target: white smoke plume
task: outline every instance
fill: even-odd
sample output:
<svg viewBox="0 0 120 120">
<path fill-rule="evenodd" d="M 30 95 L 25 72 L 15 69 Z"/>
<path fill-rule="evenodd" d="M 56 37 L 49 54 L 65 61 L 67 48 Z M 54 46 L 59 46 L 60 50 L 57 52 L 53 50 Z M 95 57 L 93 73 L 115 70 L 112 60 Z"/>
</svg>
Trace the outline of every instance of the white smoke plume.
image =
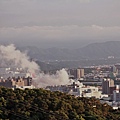
<svg viewBox="0 0 120 120">
<path fill-rule="evenodd" d="M 37 78 L 32 81 L 38 86 L 36 87 L 43 87 L 51 85 L 63 85 L 68 84 L 70 80 L 69 81 L 69 77 L 65 69 L 63 69 L 59 71 L 57 71 L 55 75 L 50 75 L 42 73 L 40 73 L 40 69 L 38 65 L 33 61 L 30 61 L 30 58 L 26 55 L 28 54 L 23 53 L 16 49 L 16 48 L 13 44 L 6 46 L 0 45 L 0 67 L 8 67 L 12 68 L 16 67 L 24 69 L 31 73 L 35 74 Z"/>
<path fill-rule="evenodd" d="M 36 81 L 39 87 L 42 87 L 54 85 L 66 85 L 70 83 L 69 77 L 65 69 L 61 69 L 63 70 L 57 71 L 55 75 L 54 74 L 52 75 L 42 73 L 39 75 L 37 80 Z"/>
<path fill-rule="evenodd" d="M 39 70 L 39 66 L 34 62 L 33 61 L 29 61 L 29 57 L 24 53 L 22 53 L 18 50 L 16 48 L 12 43 L 11 45 L 5 46 L 1 45 L 0 48 L 0 62 L 1 60 L 0 65 L 0 67 L 9 67 L 7 66 L 12 67 L 16 67 L 26 69 L 30 71 L 31 72 L 38 70 Z"/>
</svg>

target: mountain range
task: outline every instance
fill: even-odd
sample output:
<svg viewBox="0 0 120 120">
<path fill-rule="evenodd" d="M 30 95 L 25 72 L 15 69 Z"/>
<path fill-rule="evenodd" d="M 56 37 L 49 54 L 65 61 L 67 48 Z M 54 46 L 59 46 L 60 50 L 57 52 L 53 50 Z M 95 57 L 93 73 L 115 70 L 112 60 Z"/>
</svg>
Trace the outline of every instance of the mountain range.
<svg viewBox="0 0 120 120">
<path fill-rule="evenodd" d="M 73 60 L 90 59 L 104 59 L 109 57 L 107 56 L 114 56 L 116 58 L 120 58 L 120 41 L 109 41 L 107 42 L 97 43 L 93 43 L 81 48 L 77 49 L 58 48 L 54 47 L 54 48 L 41 49 L 41 48 L 35 46 L 31 46 L 19 47 L 17 48 L 20 49 L 23 53 L 23 51 L 27 51 L 27 54 L 32 58 L 36 59 L 40 61 L 45 61 L 52 60 L 50 61 L 59 60 L 57 61 L 62 60 Z"/>
</svg>

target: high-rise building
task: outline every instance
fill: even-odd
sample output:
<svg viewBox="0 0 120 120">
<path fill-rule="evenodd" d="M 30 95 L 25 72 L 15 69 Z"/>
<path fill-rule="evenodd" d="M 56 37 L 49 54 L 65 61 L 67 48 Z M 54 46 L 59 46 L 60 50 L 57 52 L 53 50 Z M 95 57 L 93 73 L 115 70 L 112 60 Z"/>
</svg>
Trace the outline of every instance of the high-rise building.
<svg viewBox="0 0 120 120">
<path fill-rule="evenodd" d="M 80 79 L 81 77 L 81 70 L 80 69 L 76 69 L 75 73 L 76 71 L 75 75 L 76 73 L 76 79 Z"/>
<path fill-rule="evenodd" d="M 114 87 L 114 80 L 110 79 L 103 79 L 102 84 L 102 93 L 105 94 L 110 94 L 110 87 Z"/>
<path fill-rule="evenodd" d="M 69 75 L 73 75 L 75 79 L 81 79 L 79 78 L 84 77 L 84 69 L 70 69 L 69 74 Z"/>
<path fill-rule="evenodd" d="M 120 91 L 119 86 L 120 85 L 116 85 L 116 90 L 113 91 L 113 101 L 118 102 L 120 101 L 120 94 L 119 89 Z"/>
<path fill-rule="evenodd" d="M 116 73 L 117 69 L 115 65 L 113 65 L 112 68 L 112 72 L 115 73 Z"/>
<path fill-rule="evenodd" d="M 81 78 L 82 77 L 84 77 L 84 69 L 80 69 Z"/>
</svg>

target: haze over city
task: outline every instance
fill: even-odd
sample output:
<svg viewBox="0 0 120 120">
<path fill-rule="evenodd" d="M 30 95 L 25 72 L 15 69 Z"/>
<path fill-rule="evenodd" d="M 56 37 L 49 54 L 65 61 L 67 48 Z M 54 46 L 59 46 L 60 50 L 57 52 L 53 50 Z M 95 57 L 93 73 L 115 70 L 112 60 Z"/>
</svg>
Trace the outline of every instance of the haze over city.
<svg viewBox="0 0 120 120">
<path fill-rule="evenodd" d="M 120 0 L 0 0 L 0 120 L 74 120 L 120 120 L 120 12 Z"/>
<path fill-rule="evenodd" d="M 38 46 L 41 48 L 59 47 L 60 48 L 79 48 L 87 45 L 90 43 L 98 42 L 113 41 L 119 41 L 120 39 L 120 13 L 119 15 L 120 7 L 120 0 L 0 0 L 0 43 L 7 44 L 13 43 L 17 45 L 26 46 Z"/>
</svg>

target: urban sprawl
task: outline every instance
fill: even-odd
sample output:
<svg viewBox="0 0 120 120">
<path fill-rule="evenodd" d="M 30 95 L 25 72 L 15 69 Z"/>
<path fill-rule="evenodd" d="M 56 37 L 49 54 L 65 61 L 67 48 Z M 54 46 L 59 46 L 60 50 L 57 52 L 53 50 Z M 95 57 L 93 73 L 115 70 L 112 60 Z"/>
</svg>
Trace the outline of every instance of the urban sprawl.
<svg viewBox="0 0 120 120">
<path fill-rule="evenodd" d="M 66 70 L 69 76 L 69 79 L 72 80 L 72 83 L 67 85 L 60 85 L 46 86 L 45 89 L 52 91 L 58 91 L 70 94 L 75 96 L 76 97 L 94 97 L 98 99 L 100 99 L 101 103 L 106 103 L 111 106 L 114 108 L 112 109 L 118 109 L 120 106 L 120 64 L 117 64 L 113 65 L 108 65 L 90 66 L 81 68 L 69 69 L 66 68 L 65 70 Z M 29 73 L 24 73 L 26 72 L 21 69 L 23 68 L 13 68 L 15 69 L 7 68 L 0 68 L 0 86 L 2 86 L 14 89 L 18 88 L 23 89 L 27 88 L 31 89 L 35 88 L 35 85 L 33 83 L 33 79 L 31 74 Z M 51 74 L 51 71 L 48 73 Z"/>
</svg>

